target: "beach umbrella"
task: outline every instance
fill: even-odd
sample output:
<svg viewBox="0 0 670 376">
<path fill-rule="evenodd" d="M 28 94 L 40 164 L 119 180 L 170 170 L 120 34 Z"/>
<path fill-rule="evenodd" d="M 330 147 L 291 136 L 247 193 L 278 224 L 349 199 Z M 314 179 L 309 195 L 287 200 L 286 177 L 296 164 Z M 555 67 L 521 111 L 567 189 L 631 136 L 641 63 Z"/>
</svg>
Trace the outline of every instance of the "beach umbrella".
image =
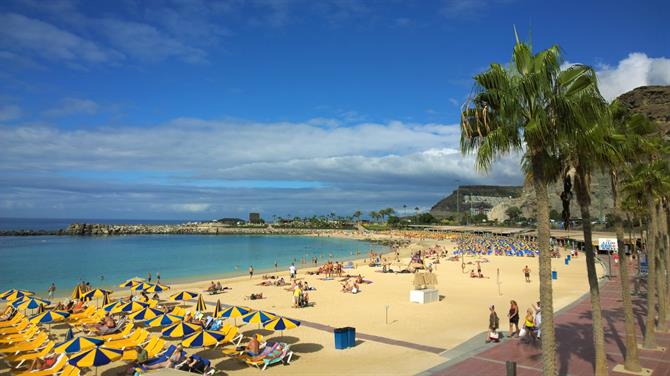
<svg viewBox="0 0 670 376">
<path fill-rule="evenodd" d="M 0 299 L 2 300 L 9 301 L 13 301 L 21 299 L 25 298 L 23 297 L 33 296 L 34 294 L 33 292 L 25 290 L 20 290 L 12 289 L 4 292 L 0 295 Z"/>
<path fill-rule="evenodd" d="M 218 316 L 222 310 L 222 306 L 220 300 L 221 299 L 217 299 L 217 302 L 213 313 L 213 317 L 218 317 Z"/>
<path fill-rule="evenodd" d="M 68 328 L 68 329 L 65 336 L 65 341 L 68 341 L 74 338 L 74 334 L 72 328 Z"/>
<path fill-rule="evenodd" d="M 95 297 L 96 301 L 96 306 L 99 301 L 99 298 L 103 298 L 107 295 L 111 294 L 112 292 L 113 291 L 97 288 L 83 294 L 81 298 L 82 300 L 87 301 L 93 300 Z M 103 304 L 104 306 L 104 301 Z"/>
<path fill-rule="evenodd" d="M 103 307 L 110 304 L 111 302 L 110 294 L 104 294 L 102 303 Z"/>
<path fill-rule="evenodd" d="M 41 304 L 47 305 L 51 304 L 51 302 L 43 299 L 31 296 L 27 296 L 22 299 L 12 302 L 12 306 L 18 310 L 36 309 L 40 307 Z"/>
<path fill-rule="evenodd" d="M 43 313 L 46 309 L 46 305 L 44 304 L 40 304 L 37 310 L 38 315 L 39 313 Z"/>
<path fill-rule="evenodd" d="M 182 321 L 165 328 L 162 332 L 162 336 L 176 338 L 184 337 L 193 333 L 203 330 L 202 326 L 188 323 Z"/>
<path fill-rule="evenodd" d="M 205 312 L 207 308 L 203 297 L 201 293 L 198 297 L 198 300 L 196 306 L 196 311 L 203 312 Z"/>
<path fill-rule="evenodd" d="M 165 313 L 164 312 L 160 310 L 153 308 L 149 307 L 145 307 L 145 308 L 130 315 L 130 318 L 135 321 L 142 321 L 151 319 L 161 315 Z"/>
<path fill-rule="evenodd" d="M 159 293 L 168 290 L 170 287 L 166 285 L 163 285 L 159 283 L 155 283 L 157 284 L 151 284 L 145 289 L 144 290 L 149 293 Z"/>
<path fill-rule="evenodd" d="M 130 288 L 132 289 L 130 290 L 137 291 L 145 290 L 151 286 L 150 284 L 143 282 L 141 282 L 137 284 L 134 286 Z"/>
<path fill-rule="evenodd" d="M 65 353 L 69 354 L 87 350 L 98 346 L 104 343 L 104 340 L 92 337 L 75 337 L 55 346 L 53 351 L 57 353 Z"/>
<path fill-rule="evenodd" d="M 124 301 L 120 300 L 116 300 L 107 304 L 103 304 L 103 305 L 102 309 L 107 312 L 111 312 L 114 308 L 119 306 L 125 304 Z"/>
<path fill-rule="evenodd" d="M 258 323 L 260 328 L 260 324 L 273 319 L 277 317 L 277 316 L 269 312 L 264 311 L 260 310 L 262 311 L 257 311 L 251 312 L 246 315 L 242 317 L 242 320 L 247 323 Z"/>
<path fill-rule="evenodd" d="M 146 321 L 145 324 L 149 326 L 154 327 L 166 326 L 174 324 L 183 320 L 183 316 L 179 316 L 170 314 L 163 314 Z"/>
<path fill-rule="evenodd" d="M 181 301 L 193 299 L 197 297 L 198 295 L 199 294 L 187 291 L 184 291 L 177 293 L 169 297 L 169 300 L 177 301 Z"/>
<path fill-rule="evenodd" d="M 144 282 L 144 279 L 136 276 L 125 281 L 119 285 L 119 287 L 124 288 L 131 288 L 135 286 L 140 283 Z"/>
<path fill-rule="evenodd" d="M 225 334 L 221 332 L 217 331 L 202 330 L 185 337 L 181 344 L 185 347 L 204 347 L 216 345 L 225 338 Z"/>
<path fill-rule="evenodd" d="M 292 329 L 300 326 L 300 321 L 295 320 L 283 317 L 277 317 L 268 321 L 263 324 L 263 328 L 276 331 L 277 330 L 281 331 L 282 337 L 284 330 Z"/>
<path fill-rule="evenodd" d="M 71 294 L 71 298 L 74 300 L 78 300 L 81 299 L 81 298 L 84 293 L 82 292 L 81 285 L 77 284 L 79 285 L 76 285 Z"/>
<path fill-rule="evenodd" d="M 50 323 L 63 320 L 71 314 L 69 312 L 61 311 L 48 310 L 44 312 L 36 315 L 30 318 L 30 322 L 34 324 L 43 323 Z"/>
<path fill-rule="evenodd" d="M 230 318 L 234 318 L 235 322 L 235 326 L 236 324 L 236 318 L 239 317 L 246 315 L 252 311 L 250 308 L 241 306 L 232 306 L 220 312 L 220 313 L 219 317 Z"/>
<path fill-rule="evenodd" d="M 132 301 L 130 302 L 121 304 L 115 307 L 110 310 L 110 313 L 130 313 L 139 311 L 149 306 L 145 303 L 144 303 Z"/>
<path fill-rule="evenodd" d="M 97 376 L 97 367 L 116 361 L 121 359 L 124 351 L 122 350 L 103 347 L 98 347 L 84 351 L 72 357 L 69 361 L 70 364 L 77 367 L 95 367 Z"/>
</svg>

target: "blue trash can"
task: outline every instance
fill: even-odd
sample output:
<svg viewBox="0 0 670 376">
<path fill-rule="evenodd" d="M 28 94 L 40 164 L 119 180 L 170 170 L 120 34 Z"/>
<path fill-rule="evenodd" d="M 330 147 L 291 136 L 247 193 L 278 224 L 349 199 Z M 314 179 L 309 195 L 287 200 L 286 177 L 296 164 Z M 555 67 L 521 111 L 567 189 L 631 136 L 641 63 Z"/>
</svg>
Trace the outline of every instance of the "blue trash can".
<svg viewBox="0 0 670 376">
<path fill-rule="evenodd" d="M 571 255 L 567 255 L 567 258 L 570 262 L 571 259 Z"/>
<path fill-rule="evenodd" d="M 344 349 L 347 347 L 347 343 L 348 337 L 347 328 L 337 328 L 332 332 L 334 332 L 335 348 L 338 349 Z"/>
<path fill-rule="evenodd" d="M 565 261 L 565 265 L 569 265 L 569 263 L 570 259 L 568 258 L 566 258 Z"/>
<path fill-rule="evenodd" d="M 356 330 L 355 328 L 351 327 L 346 327 L 347 338 L 346 345 L 348 347 L 353 347 L 355 346 Z"/>
<path fill-rule="evenodd" d="M 557 280 L 557 271 L 552 271 L 552 280 Z"/>
</svg>

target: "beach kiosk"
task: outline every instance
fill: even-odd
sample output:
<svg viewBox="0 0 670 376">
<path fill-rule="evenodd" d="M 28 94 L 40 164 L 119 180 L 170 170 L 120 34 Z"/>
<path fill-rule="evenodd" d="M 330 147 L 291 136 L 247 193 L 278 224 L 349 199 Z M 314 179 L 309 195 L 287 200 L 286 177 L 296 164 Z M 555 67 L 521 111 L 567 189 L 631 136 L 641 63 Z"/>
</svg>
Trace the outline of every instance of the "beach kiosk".
<svg viewBox="0 0 670 376">
<path fill-rule="evenodd" d="M 435 274 L 428 272 L 418 272 L 414 274 L 413 288 L 410 292 L 410 302 L 413 302 L 421 304 L 425 304 L 435 302 L 439 300 L 439 293 L 436 287 L 438 282 Z"/>
</svg>

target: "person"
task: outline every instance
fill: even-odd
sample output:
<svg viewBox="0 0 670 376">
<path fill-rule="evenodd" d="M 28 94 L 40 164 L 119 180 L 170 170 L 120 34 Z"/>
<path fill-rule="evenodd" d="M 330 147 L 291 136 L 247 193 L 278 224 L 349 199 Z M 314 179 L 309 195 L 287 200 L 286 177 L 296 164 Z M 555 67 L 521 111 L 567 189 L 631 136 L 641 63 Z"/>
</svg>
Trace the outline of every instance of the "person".
<svg viewBox="0 0 670 376">
<path fill-rule="evenodd" d="M 509 337 L 518 337 L 519 328 L 518 326 L 519 318 L 518 303 L 514 300 L 510 300 L 510 308 L 508 313 L 509 323 Z"/>
<path fill-rule="evenodd" d="M 489 319 L 489 333 L 487 338 L 486 343 L 493 342 L 499 342 L 499 335 L 497 331 L 499 327 L 499 319 L 495 310 L 494 305 L 490 305 L 489 308 L 490 312 Z"/>
<path fill-rule="evenodd" d="M 294 308 L 298 308 L 299 306 L 300 298 L 302 294 L 302 291 L 300 285 L 296 285 L 293 292 L 293 306 Z"/>
<path fill-rule="evenodd" d="M 250 341 L 249 341 L 245 347 L 245 350 L 248 355 L 252 356 L 256 356 L 259 354 L 260 350 L 260 344 L 256 337 L 257 336 L 252 336 Z"/>
<path fill-rule="evenodd" d="M 148 271 L 148 277 L 147 279 L 148 283 L 151 283 L 152 276 L 150 271 L 149 273 Z"/>
<path fill-rule="evenodd" d="M 193 373 L 197 373 L 205 375 L 209 370 L 209 366 L 198 356 L 191 355 L 187 358 L 185 362 L 178 368 L 183 371 L 187 371 Z"/>
<path fill-rule="evenodd" d="M 211 280 L 211 283 L 207 290 L 209 292 L 215 292 L 217 289 L 216 285 L 213 280 L 212 282 Z"/>
<path fill-rule="evenodd" d="M 293 280 L 296 276 L 297 272 L 295 265 L 292 262 L 289 268 L 290 274 L 290 276 Z"/>
<path fill-rule="evenodd" d="M 470 273 L 470 278 L 476 278 L 478 277 L 475 273 L 473 268 Z"/>
<path fill-rule="evenodd" d="M 181 363 L 185 360 L 185 352 L 183 351 L 183 347 L 180 343 L 176 348 L 173 354 L 166 360 L 162 362 L 146 367 L 146 370 L 150 370 L 166 368 L 175 368 L 175 366 Z"/>
<path fill-rule="evenodd" d="M 522 337 L 532 333 L 533 330 L 535 330 L 535 324 L 533 312 L 531 308 L 528 308 L 525 316 L 523 329 L 521 330 L 519 336 Z"/>
<path fill-rule="evenodd" d="M 525 281 L 528 283 L 530 283 L 530 269 L 527 264 L 523 269 L 523 272 L 525 277 Z"/>
<path fill-rule="evenodd" d="M 217 283 L 215 287 L 215 290 L 219 291 L 223 291 L 223 288 L 220 282 L 221 281 L 217 281 Z"/>
<path fill-rule="evenodd" d="M 56 362 L 58 354 L 52 353 L 43 358 L 35 358 L 29 367 L 29 371 L 45 370 L 52 367 Z"/>
<path fill-rule="evenodd" d="M 156 275 L 156 279 L 157 283 L 160 283 L 161 275 L 160 277 L 160 272 L 157 272 Z"/>
<path fill-rule="evenodd" d="M 541 311 L 540 302 L 538 301 L 535 306 L 534 308 L 535 312 L 534 319 L 534 323 L 537 333 L 537 338 L 541 338 L 541 320 L 542 322 L 541 315 Z"/>
<path fill-rule="evenodd" d="M 250 279 L 254 277 L 253 276 L 254 271 L 253 266 L 250 265 L 248 271 L 249 271 Z"/>
<path fill-rule="evenodd" d="M 136 346 L 137 357 L 134 361 L 130 363 L 130 366 L 126 375 L 134 375 L 135 371 L 135 368 L 139 367 L 148 360 L 148 353 L 146 349 L 145 349 L 141 346 Z"/>
<path fill-rule="evenodd" d="M 278 270 L 278 263 L 276 259 L 274 263 L 275 272 L 279 271 Z"/>
<path fill-rule="evenodd" d="M 54 282 L 52 282 L 52 283 L 48 289 L 48 293 L 49 299 L 53 299 L 54 294 L 56 290 L 56 287 Z"/>
</svg>

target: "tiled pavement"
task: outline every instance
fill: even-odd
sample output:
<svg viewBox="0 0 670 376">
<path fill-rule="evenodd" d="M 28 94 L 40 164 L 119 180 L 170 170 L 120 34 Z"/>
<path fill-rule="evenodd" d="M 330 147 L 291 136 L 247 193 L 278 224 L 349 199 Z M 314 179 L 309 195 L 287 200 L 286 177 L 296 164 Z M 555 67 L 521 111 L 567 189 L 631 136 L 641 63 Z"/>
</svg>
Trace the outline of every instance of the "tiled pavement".
<svg viewBox="0 0 670 376">
<path fill-rule="evenodd" d="M 445 376 L 468 375 L 506 375 L 505 361 L 515 361 L 517 365 L 517 376 L 540 375 L 542 370 L 542 354 L 539 345 L 525 344 L 516 339 L 510 339 L 501 343 L 484 346 L 480 352 L 472 354 L 464 360 L 458 363 L 449 362 L 431 369 L 421 374 Z M 557 314 L 555 318 L 557 345 L 557 358 L 560 375 L 593 375 L 594 352 L 592 338 L 590 298 L 587 294 L 571 306 Z M 623 312 L 621 307 L 620 282 L 616 276 L 601 284 L 601 295 L 605 328 L 606 351 L 610 374 L 623 375 L 613 371 L 614 366 L 623 362 L 624 343 Z M 640 349 L 639 354 L 642 367 L 652 369 L 654 375 L 670 375 L 670 333 L 657 333 L 657 345 L 668 348 L 665 352 Z M 646 300 L 635 296 L 633 302 L 638 334 L 638 343 L 642 343 L 642 335 L 644 328 L 644 318 L 646 314 Z M 618 275 L 618 269 L 613 274 Z"/>
</svg>

